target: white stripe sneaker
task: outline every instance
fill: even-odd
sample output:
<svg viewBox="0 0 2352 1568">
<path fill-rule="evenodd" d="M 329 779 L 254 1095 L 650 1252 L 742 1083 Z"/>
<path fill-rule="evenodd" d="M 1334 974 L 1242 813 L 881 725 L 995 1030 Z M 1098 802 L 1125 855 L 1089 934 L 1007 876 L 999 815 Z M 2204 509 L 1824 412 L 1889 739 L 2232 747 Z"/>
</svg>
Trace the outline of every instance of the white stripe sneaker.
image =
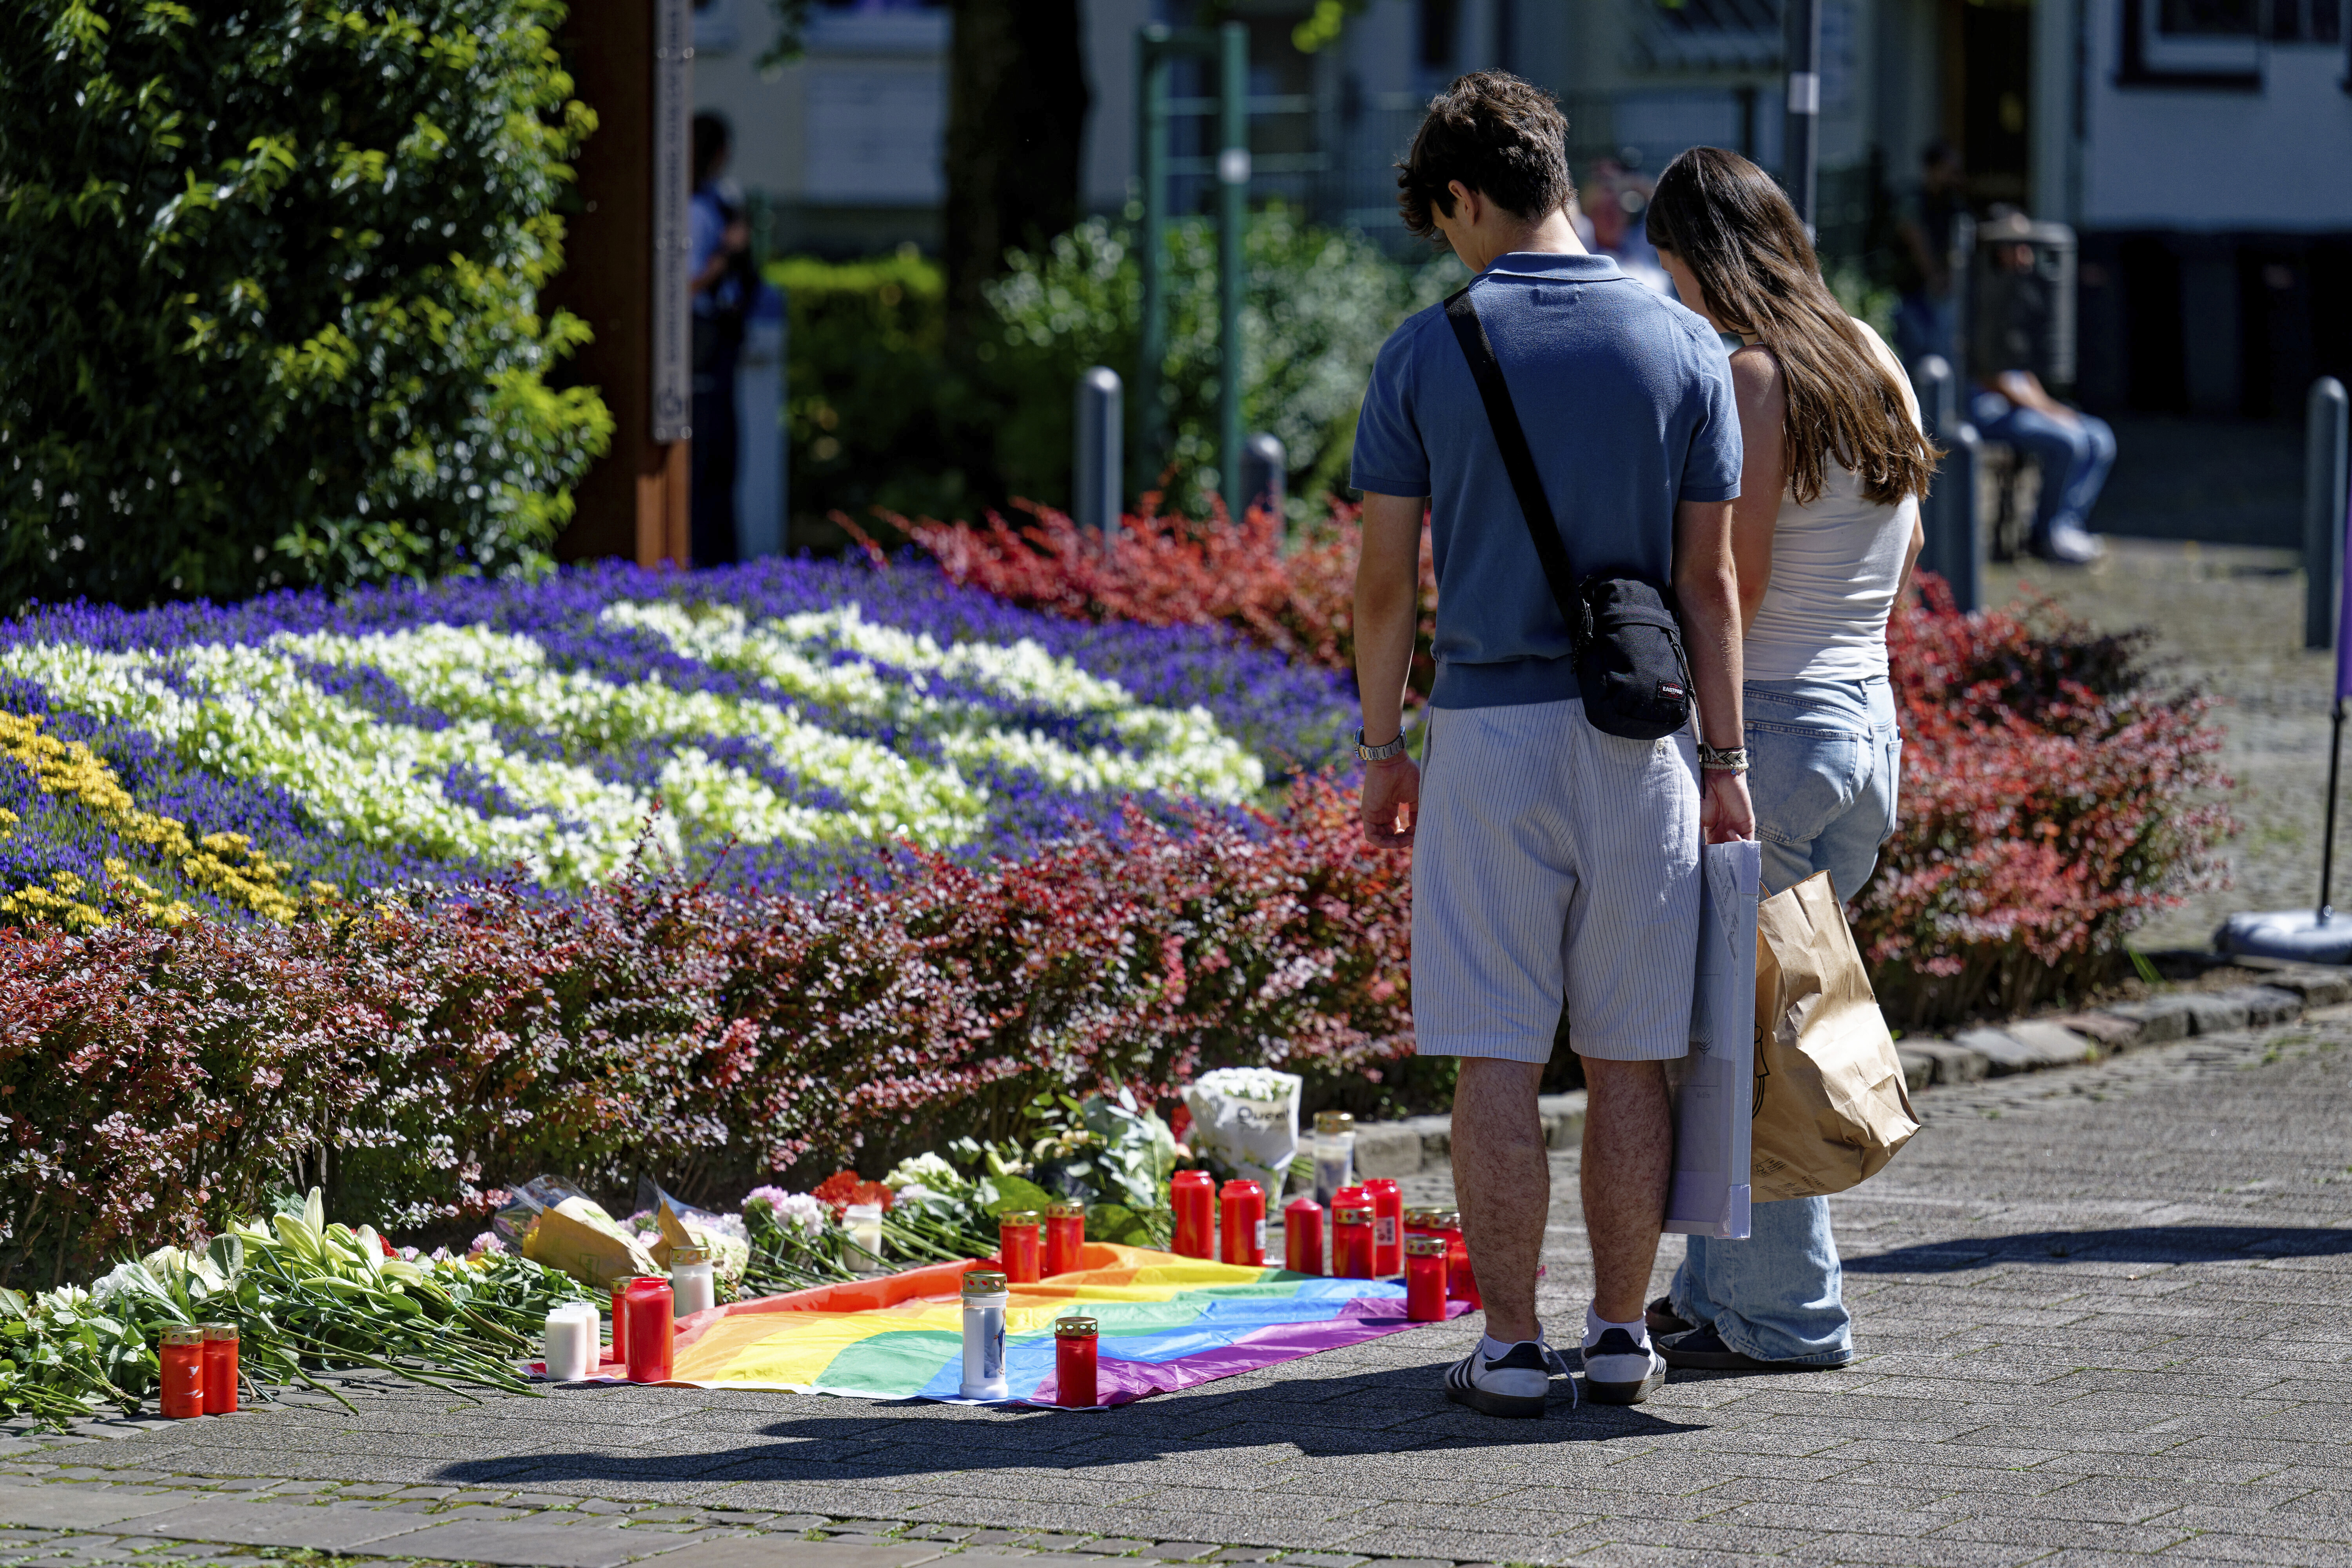
<svg viewBox="0 0 2352 1568">
<path fill-rule="evenodd" d="M 1587 1392 L 1598 1402 L 1622 1405 L 1640 1404 L 1665 1382 L 1668 1367 L 1645 1331 L 1638 1343 L 1623 1328 L 1607 1329 L 1597 1341 L 1583 1347 L 1582 1358 Z"/>
<path fill-rule="evenodd" d="M 1551 1373 L 1552 1353 L 1538 1341 L 1516 1342 L 1503 1357 L 1488 1360 L 1481 1344 L 1473 1348 L 1469 1354 L 1448 1369 L 1444 1381 L 1446 1398 L 1492 1416 L 1513 1418 L 1534 1418 L 1543 1416 Z"/>
</svg>

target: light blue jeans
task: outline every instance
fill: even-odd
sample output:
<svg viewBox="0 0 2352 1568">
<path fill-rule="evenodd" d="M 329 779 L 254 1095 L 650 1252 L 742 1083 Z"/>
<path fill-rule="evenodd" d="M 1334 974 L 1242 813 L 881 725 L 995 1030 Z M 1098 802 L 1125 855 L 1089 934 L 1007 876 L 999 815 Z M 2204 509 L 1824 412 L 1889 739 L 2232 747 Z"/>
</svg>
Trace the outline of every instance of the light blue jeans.
<svg viewBox="0 0 2352 1568">
<path fill-rule="evenodd" d="M 2117 448 L 2111 426 L 2098 417 L 2078 412 L 2074 421 L 2062 420 L 2013 404 L 1998 394 L 1979 390 L 1971 400 L 1971 416 L 1982 437 L 2012 446 L 2031 457 L 2040 465 L 2041 481 L 2032 536 L 2036 542 L 2047 541 L 2055 528 L 2068 525 L 2087 530 L 2090 514 L 2115 459 Z"/>
<path fill-rule="evenodd" d="M 1866 680 L 1750 680 L 1744 689 L 1749 779 L 1762 854 L 1762 884 L 1769 895 L 1826 869 L 1841 899 L 1856 896 L 1896 822 L 1901 743 L 1890 684 L 1881 676 Z M 1735 1242 L 1691 1237 L 1670 1291 L 1675 1313 L 1693 1324 L 1712 1325 L 1727 1347 L 1760 1360 L 1821 1366 L 1842 1364 L 1852 1358 L 1851 1321 L 1842 1298 L 1842 1270 L 1824 1197 L 1755 1205 L 1750 1238 Z"/>
</svg>

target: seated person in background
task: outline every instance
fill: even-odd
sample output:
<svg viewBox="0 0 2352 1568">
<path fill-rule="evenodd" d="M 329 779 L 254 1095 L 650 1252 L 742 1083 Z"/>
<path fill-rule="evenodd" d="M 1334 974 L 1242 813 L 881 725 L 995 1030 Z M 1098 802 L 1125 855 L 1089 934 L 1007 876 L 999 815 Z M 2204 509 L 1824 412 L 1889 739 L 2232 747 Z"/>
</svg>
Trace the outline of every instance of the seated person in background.
<svg viewBox="0 0 2352 1568">
<path fill-rule="evenodd" d="M 2047 392 L 2035 372 L 2053 305 L 2049 285 L 2037 272 L 2025 219 L 2013 213 L 1995 216 L 1986 226 L 1988 267 L 1970 333 L 1969 369 L 1977 383 L 1969 416 L 1985 440 L 2007 443 L 2037 461 L 2041 475 L 2039 500 L 2028 550 L 2045 560 L 2063 564 L 2086 564 L 2100 558 L 2104 548 L 2085 526 L 2116 453 L 2109 425 L 2061 402 Z"/>
</svg>

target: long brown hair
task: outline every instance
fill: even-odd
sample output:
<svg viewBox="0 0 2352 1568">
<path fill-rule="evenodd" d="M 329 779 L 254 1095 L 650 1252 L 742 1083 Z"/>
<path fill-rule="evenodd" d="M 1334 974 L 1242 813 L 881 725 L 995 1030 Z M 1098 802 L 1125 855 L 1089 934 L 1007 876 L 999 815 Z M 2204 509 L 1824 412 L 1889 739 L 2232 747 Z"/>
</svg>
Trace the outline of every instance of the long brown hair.
<svg viewBox="0 0 2352 1568">
<path fill-rule="evenodd" d="M 1941 450 L 1928 440 L 1907 408 L 1903 388 L 1822 279 L 1815 251 L 1790 204 L 1773 179 L 1750 161 L 1721 148 L 1697 147 L 1682 153 L 1664 169 L 1647 210 L 1647 235 L 1652 244 L 1687 265 L 1699 283 L 1706 310 L 1727 328 L 1754 337 L 1776 357 L 1787 387 L 1784 450 L 1790 496 L 1801 504 L 1819 499 L 1831 460 L 1855 472 L 1865 498 L 1883 506 L 1926 493 Z"/>
</svg>

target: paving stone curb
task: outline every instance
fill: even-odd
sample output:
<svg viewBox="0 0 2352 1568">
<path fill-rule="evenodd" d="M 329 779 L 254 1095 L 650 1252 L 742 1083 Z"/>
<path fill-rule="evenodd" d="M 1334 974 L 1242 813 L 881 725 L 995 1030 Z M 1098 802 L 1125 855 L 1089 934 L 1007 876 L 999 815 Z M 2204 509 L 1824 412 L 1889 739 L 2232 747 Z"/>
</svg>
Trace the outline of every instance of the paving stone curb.
<svg viewBox="0 0 2352 1568">
<path fill-rule="evenodd" d="M 1962 1031 L 1952 1038 L 1903 1038 L 1896 1044 L 1908 1089 L 1971 1083 L 1993 1077 L 2093 1064 L 2122 1052 L 2188 1038 L 2292 1021 L 2312 1009 L 2352 1002 L 2352 967 L 2287 963 L 2233 956 L 2231 965 L 2264 973 L 2263 982 L 2219 992 L 2182 992 Z M 1355 1168 L 1359 1176 L 1400 1178 L 1446 1167 L 1450 1161 L 1451 1117 L 1427 1114 L 1391 1121 L 1358 1124 Z M 1556 1151 L 1575 1147 L 1582 1133 L 1586 1096 L 1580 1091 L 1538 1099 L 1548 1147 Z"/>
</svg>

